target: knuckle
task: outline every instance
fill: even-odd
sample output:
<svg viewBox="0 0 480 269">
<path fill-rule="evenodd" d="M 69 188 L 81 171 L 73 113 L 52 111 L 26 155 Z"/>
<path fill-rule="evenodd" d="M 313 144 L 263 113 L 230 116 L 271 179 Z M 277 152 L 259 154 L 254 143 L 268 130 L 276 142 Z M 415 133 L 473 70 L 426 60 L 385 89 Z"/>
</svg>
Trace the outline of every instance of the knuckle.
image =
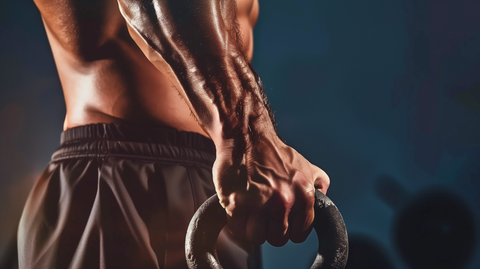
<svg viewBox="0 0 480 269">
<path fill-rule="evenodd" d="M 317 174 L 316 178 L 315 179 L 314 187 L 319 190 L 323 193 L 325 194 L 330 185 L 330 178 L 323 170 L 319 169 L 321 172 Z"/>
<path fill-rule="evenodd" d="M 298 209 L 303 208 L 307 208 L 313 207 L 315 200 L 315 188 L 314 188 L 310 185 L 308 186 L 300 186 L 297 188 L 296 195 L 297 193 L 296 200 L 296 206 Z"/>
<path fill-rule="evenodd" d="M 305 201 L 305 205 L 308 209 L 309 208 L 313 207 L 315 200 L 315 190 L 313 189 L 309 189 L 309 190 L 305 192 L 305 196 L 304 197 Z"/>
<path fill-rule="evenodd" d="M 273 196 L 272 194 L 271 203 L 271 207 L 274 209 L 273 212 L 283 215 L 287 212 L 292 208 L 294 202 L 294 198 L 293 195 L 286 192 L 276 192 Z"/>
<path fill-rule="evenodd" d="M 324 187 L 327 188 L 330 186 L 330 180 L 329 176 L 325 173 L 323 177 L 322 178 L 321 182 L 322 182 Z"/>
<path fill-rule="evenodd" d="M 295 199 L 292 193 L 290 192 L 285 191 L 280 193 L 279 198 L 281 202 L 286 209 L 291 208 L 295 200 Z"/>
</svg>

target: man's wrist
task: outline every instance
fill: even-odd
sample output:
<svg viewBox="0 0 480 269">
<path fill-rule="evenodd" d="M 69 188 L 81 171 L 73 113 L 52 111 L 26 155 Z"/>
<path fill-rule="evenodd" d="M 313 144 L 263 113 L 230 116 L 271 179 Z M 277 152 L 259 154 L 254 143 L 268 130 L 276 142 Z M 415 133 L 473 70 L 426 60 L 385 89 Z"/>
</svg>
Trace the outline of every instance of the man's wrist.
<svg viewBox="0 0 480 269">
<path fill-rule="evenodd" d="M 228 152 L 234 155 L 238 158 L 242 157 L 248 149 L 248 148 L 253 147 L 262 139 L 271 139 L 277 136 L 276 130 L 271 119 L 268 117 L 268 113 L 264 113 L 257 115 L 250 115 L 244 123 L 244 124 L 238 126 L 234 129 L 223 130 L 221 135 L 217 135 L 215 140 L 213 139 L 217 149 L 217 153 L 224 153 Z"/>
</svg>

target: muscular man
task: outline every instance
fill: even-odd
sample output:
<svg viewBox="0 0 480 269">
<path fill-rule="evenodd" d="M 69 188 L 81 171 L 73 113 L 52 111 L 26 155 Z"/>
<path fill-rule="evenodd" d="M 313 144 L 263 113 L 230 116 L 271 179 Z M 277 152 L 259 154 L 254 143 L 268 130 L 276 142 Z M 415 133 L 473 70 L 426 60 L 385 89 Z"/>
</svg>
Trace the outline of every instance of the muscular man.
<svg viewBox="0 0 480 269">
<path fill-rule="evenodd" d="M 259 244 L 266 240 L 277 247 L 289 241 L 300 242 L 306 239 L 311 229 L 315 187 L 326 193 L 330 181 L 324 172 L 281 141 L 276 132 L 274 120 L 258 77 L 249 64 L 253 51 L 252 31 L 258 15 L 257 0 L 58 0 L 34 0 L 41 13 L 62 85 L 67 109 L 61 146 L 53 155 L 52 161 L 37 182 L 27 202 L 19 228 L 19 263 L 21 268 L 185 268 L 184 243 L 186 228 L 195 209 L 215 190 L 228 215 L 228 226 L 235 238 L 246 238 L 248 243 Z M 253 254 L 248 246 L 225 235 L 219 242 L 219 251 L 225 262 L 233 262 L 228 268 L 248 266 L 239 253 Z"/>
</svg>

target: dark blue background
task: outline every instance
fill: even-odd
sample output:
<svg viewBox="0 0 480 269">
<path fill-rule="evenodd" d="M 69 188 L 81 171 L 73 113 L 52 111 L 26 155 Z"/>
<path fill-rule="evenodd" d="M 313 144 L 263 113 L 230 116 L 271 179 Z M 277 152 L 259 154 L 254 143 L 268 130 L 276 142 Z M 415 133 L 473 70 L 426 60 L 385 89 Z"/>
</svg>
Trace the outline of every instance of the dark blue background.
<svg viewBox="0 0 480 269">
<path fill-rule="evenodd" d="M 480 207 L 480 70 L 480 2 L 472 0 L 394 0 L 390 1 L 372 0 L 300 0 L 294 1 L 260 0 L 260 17 L 256 28 L 253 64 L 262 78 L 276 116 L 280 134 L 287 142 L 328 173 L 331 179 L 329 195 L 341 210 L 350 234 L 373 242 L 396 268 L 408 268 L 398 253 L 392 238 L 392 227 L 399 209 L 390 207 L 378 194 L 376 187 L 381 178 L 391 178 L 406 190 L 408 199 L 427 189 L 442 186 L 468 205 L 469 210 L 475 215 L 476 234 L 473 239 L 478 243 Z M 3 0 L 0 4 L 0 251 L 4 250 L 16 226 L 25 199 L 36 178 L 48 162 L 51 154 L 58 145 L 65 109 L 59 81 L 40 17 L 31 0 Z M 315 249 L 316 240 L 312 237 L 301 246 L 290 244 L 282 248 L 264 247 L 264 268 L 307 268 Z M 480 251 L 476 243 L 473 257 L 467 268 L 480 268 Z"/>
</svg>

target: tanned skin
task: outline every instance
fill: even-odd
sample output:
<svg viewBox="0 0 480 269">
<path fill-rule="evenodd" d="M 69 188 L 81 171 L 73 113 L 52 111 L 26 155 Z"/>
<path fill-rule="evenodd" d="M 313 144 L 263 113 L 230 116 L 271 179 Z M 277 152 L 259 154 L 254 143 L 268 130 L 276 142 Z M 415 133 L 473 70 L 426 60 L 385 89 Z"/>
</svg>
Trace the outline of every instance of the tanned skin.
<svg viewBox="0 0 480 269">
<path fill-rule="evenodd" d="M 313 219 L 314 190 L 318 189 L 325 193 L 329 185 L 329 178 L 321 169 L 313 165 L 278 137 L 272 115 L 260 81 L 249 64 L 253 51 L 253 29 L 259 10 L 257 0 L 120 0 L 35 0 L 44 21 L 64 92 L 67 109 L 65 129 L 95 123 L 123 122 L 157 126 L 168 126 L 180 130 L 199 133 L 212 139 L 216 145 L 217 155 L 213 170 L 213 178 L 218 196 L 228 215 L 228 225 L 233 234 L 246 237 L 256 245 L 267 241 L 276 246 L 284 245 L 289 239 L 295 242 L 303 242 L 310 232 Z"/>
</svg>

